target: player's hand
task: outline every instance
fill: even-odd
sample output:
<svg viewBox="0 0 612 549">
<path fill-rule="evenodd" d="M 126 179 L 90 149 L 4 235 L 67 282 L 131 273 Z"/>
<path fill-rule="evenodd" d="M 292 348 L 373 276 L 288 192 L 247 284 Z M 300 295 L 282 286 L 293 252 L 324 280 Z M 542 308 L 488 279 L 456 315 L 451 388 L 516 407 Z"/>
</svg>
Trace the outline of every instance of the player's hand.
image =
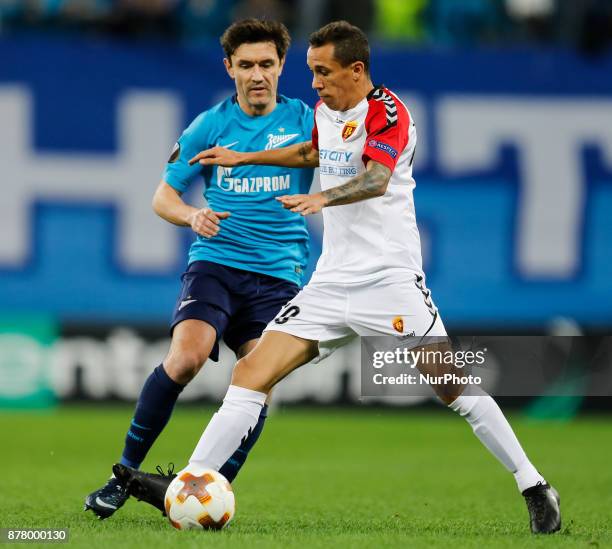
<svg viewBox="0 0 612 549">
<path fill-rule="evenodd" d="M 218 234 L 220 229 L 220 221 L 227 218 L 231 215 L 230 212 L 215 212 L 208 208 L 202 208 L 191 214 L 188 220 L 193 231 L 206 238 L 210 238 Z"/>
<path fill-rule="evenodd" d="M 226 167 L 233 167 L 241 164 L 243 154 L 229 149 L 225 147 L 215 146 L 216 147 L 202 151 L 188 161 L 189 165 L 192 165 L 196 163 L 203 165 L 216 165 Z"/>
<path fill-rule="evenodd" d="M 313 194 L 284 195 L 276 198 L 282 205 L 286 209 L 288 209 L 293 212 L 299 213 L 303 216 L 318 213 L 326 205 L 327 201 L 320 192 Z"/>
</svg>

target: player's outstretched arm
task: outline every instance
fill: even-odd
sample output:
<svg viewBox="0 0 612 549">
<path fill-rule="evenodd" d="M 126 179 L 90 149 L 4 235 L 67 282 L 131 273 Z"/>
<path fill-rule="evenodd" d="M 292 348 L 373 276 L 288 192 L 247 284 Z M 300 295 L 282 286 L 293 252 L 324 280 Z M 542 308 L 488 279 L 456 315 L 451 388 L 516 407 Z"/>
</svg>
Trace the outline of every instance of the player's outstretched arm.
<svg viewBox="0 0 612 549">
<path fill-rule="evenodd" d="M 210 238 L 218 234 L 220 227 L 220 221 L 230 216 L 230 212 L 215 212 L 208 208 L 199 209 L 189 205 L 183 201 L 179 192 L 167 183 L 165 181 L 161 181 L 155 192 L 152 205 L 155 212 L 162 218 L 169 222 L 179 226 L 191 227 L 194 232 L 206 238 Z"/>
<path fill-rule="evenodd" d="M 386 191 L 392 172 L 388 167 L 371 159 L 367 165 L 365 172 L 351 179 L 346 183 L 319 193 L 304 195 L 287 195 L 276 198 L 282 203 L 284 208 L 305 215 L 316 213 L 325 207 L 348 204 L 384 195 Z"/>
<path fill-rule="evenodd" d="M 188 164 L 192 165 L 198 162 L 202 165 L 217 165 L 227 167 L 231 167 L 243 165 L 271 165 L 294 168 L 313 167 L 319 166 L 319 158 L 318 151 L 312 147 L 312 142 L 309 141 L 293 145 L 270 150 L 251 152 L 239 152 L 223 147 L 217 146 L 199 153 L 190 160 Z"/>
</svg>

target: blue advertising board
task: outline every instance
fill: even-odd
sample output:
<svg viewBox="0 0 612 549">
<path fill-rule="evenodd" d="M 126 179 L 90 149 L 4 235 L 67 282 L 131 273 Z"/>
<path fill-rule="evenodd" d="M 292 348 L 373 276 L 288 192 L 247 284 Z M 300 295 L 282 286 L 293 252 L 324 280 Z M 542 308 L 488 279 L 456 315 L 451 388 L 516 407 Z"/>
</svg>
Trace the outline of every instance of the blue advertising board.
<svg viewBox="0 0 612 549">
<path fill-rule="evenodd" d="M 586 326 L 605 329 L 612 325 L 612 57 L 586 61 L 567 52 L 417 52 L 373 47 L 372 77 L 397 92 L 410 109 L 418 129 L 415 197 L 429 287 L 448 327 L 542 327 L 554 317 L 569 317 Z M 15 37 L 0 39 L 0 159 L 2 166 L 2 198 L 0 206 L 0 313 L 47 313 L 62 321 L 162 323 L 169 319 L 192 236 L 189 230 L 169 226 L 152 213 L 149 202 L 176 137 L 196 115 L 233 91 L 233 85 L 221 64 L 222 52 L 216 45 L 194 51 L 176 46 Z M 290 51 L 279 90 L 313 105 L 316 101 L 302 47 Z M 313 265 L 320 248 L 320 223 L 313 219 Z M 198 200 L 199 188 L 187 197 Z"/>
</svg>

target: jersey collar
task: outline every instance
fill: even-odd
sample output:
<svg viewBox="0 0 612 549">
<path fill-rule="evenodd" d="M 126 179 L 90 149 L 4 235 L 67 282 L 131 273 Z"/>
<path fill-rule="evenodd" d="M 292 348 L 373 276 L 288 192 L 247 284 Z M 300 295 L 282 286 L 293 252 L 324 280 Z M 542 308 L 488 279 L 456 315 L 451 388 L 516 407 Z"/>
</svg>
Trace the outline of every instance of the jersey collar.
<svg viewBox="0 0 612 549">
<path fill-rule="evenodd" d="M 369 101 L 373 96 L 376 92 L 376 91 L 381 89 L 385 87 L 384 84 L 375 84 L 372 90 L 367 94 L 366 99 L 367 100 Z"/>
</svg>

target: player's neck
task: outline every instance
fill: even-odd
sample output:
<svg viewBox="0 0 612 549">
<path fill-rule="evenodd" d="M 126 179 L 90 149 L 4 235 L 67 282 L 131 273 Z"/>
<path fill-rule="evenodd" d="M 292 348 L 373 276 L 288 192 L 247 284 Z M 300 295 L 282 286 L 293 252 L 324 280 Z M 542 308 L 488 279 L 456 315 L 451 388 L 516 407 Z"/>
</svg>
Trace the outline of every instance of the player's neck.
<svg viewBox="0 0 612 549">
<path fill-rule="evenodd" d="M 374 87 L 372 82 L 369 78 L 365 79 L 356 86 L 353 93 L 347 96 L 347 100 L 345 106 L 340 110 L 343 112 L 348 111 L 352 109 L 358 105 L 370 92 Z"/>
<path fill-rule="evenodd" d="M 253 117 L 260 116 L 264 116 L 273 112 L 277 105 L 276 98 L 273 98 L 265 107 L 261 108 L 257 108 L 251 105 L 243 99 L 238 95 L 237 99 L 239 106 L 244 113 L 248 115 Z"/>
</svg>

